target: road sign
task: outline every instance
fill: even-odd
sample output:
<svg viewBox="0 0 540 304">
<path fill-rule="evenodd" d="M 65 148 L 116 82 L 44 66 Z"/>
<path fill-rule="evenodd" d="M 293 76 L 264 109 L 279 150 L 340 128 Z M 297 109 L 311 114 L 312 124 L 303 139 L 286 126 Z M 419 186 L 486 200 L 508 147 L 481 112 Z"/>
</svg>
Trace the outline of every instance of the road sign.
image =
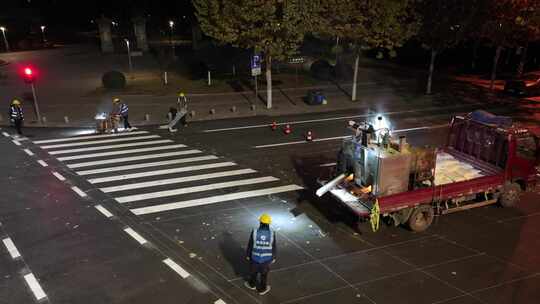
<svg viewBox="0 0 540 304">
<path fill-rule="evenodd" d="M 261 74 L 261 55 L 257 54 L 256 54 L 252 56 L 251 64 L 251 68 L 252 76 L 262 75 Z"/>
</svg>

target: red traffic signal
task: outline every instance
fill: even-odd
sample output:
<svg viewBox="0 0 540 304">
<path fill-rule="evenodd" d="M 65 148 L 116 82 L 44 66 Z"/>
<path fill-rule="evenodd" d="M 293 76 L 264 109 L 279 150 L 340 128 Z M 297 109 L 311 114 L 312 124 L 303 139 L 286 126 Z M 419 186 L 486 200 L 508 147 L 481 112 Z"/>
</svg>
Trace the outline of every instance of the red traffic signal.
<svg viewBox="0 0 540 304">
<path fill-rule="evenodd" d="M 23 77 L 25 82 L 31 84 L 29 83 L 33 83 L 35 80 L 35 71 L 30 67 L 25 67 L 23 71 Z"/>
</svg>

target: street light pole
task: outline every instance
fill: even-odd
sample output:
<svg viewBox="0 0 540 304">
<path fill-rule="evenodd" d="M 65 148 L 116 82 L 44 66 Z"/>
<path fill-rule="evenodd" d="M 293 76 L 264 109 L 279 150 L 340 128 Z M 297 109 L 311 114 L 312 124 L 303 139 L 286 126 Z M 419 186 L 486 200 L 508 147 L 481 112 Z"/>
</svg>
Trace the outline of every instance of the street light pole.
<svg viewBox="0 0 540 304">
<path fill-rule="evenodd" d="M 131 73 L 132 71 L 132 63 L 130 49 L 130 44 L 128 39 L 124 39 L 124 40 L 126 43 L 128 56 L 129 70 Z"/>
<path fill-rule="evenodd" d="M 173 42 L 172 37 L 173 39 L 173 31 L 174 25 L 174 21 L 170 20 L 169 19 L 170 35 L 170 43 L 173 48 L 174 48 Z"/>
<path fill-rule="evenodd" d="M 9 52 L 10 51 L 9 44 L 7 40 L 5 30 L 6 32 L 6 28 L 2 26 L 1 28 L 0 26 L 0 31 L 2 31 L 4 41 L 6 52 Z"/>
<path fill-rule="evenodd" d="M 45 28 L 47 27 L 43 25 L 39 28 L 41 28 L 42 36 L 43 43 L 46 43 L 47 39 L 46 41 L 45 32 Z"/>
<path fill-rule="evenodd" d="M 33 93 L 34 107 L 36 116 L 38 123 L 39 124 L 41 124 L 42 123 L 41 116 L 38 104 L 37 96 L 34 83 L 31 83 L 32 95 Z"/>
</svg>

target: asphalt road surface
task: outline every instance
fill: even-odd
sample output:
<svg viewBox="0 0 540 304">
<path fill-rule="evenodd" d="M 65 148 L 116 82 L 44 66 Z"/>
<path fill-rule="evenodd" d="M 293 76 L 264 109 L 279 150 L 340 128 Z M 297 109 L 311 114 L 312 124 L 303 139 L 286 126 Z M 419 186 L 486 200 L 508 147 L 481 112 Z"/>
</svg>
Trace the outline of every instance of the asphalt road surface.
<svg viewBox="0 0 540 304">
<path fill-rule="evenodd" d="M 538 303 L 540 293 L 540 194 L 526 194 L 517 208 L 508 209 L 492 206 L 439 217 L 427 232 L 413 233 L 402 227 L 382 226 L 379 232 L 371 232 L 369 222 L 355 229 L 355 217 L 330 198 L 317 199 L 314 195 L 316 178 L 330 175 L 348 119 L 372 119 L 381 113 L 332 113 L 277 117 L 278 130 L 272 131 L 269 125 L 273 119 L 263 117 L 193 123 L 173 134 L 154 126 L 115 135 L 97 135 L 86 129 L 26 129 L 27 139 L 14 140 L 9 129 L 0 137 L 1 161 L 0 235 L 3 244 L 0 250 L 0 303 L 378 303 L 450 304 L 499 303 Z M 264 297 L 242 286 L 247 272 L 245 250 L 250 232 L 262 212 L 270 213 L 277 234 L 278 254 L 269 279 L 272 290 Z M 446 127 L 451 116 L 473 110 L 472 105 L 449 105 L 443 107 L 384 112 L 384 117 L 400 135 L 406 135 L 412 145 L 441 145 L 445 142 Z M 505 105 L 493 105 L 490 110 L 528 121 L 528 116 Z M 303 135 L 308 131 L 313 131 L 314 141 L 306 142 Z M 289 122 L 293 132 L 286 136 L 281 130 Z"/>
</svg>

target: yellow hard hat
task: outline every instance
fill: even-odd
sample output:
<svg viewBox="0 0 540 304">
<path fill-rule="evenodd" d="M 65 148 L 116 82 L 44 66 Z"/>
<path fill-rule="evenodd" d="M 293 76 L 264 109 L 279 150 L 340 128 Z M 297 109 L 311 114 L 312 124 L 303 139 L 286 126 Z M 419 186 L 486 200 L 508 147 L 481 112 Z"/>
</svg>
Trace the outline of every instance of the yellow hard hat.
<svg viewBox="0 0 540 304">
<path fill-rule="evenodd" d="M 179 95 L 180 97 L 184 97 L 186 95 L 182 92 L 180 92 Z"/>
<path fill-rule="evenodd" d="M 113 103 L 117 103 L 120 102 L 120 98 L 113 98 L 112 102 L 113 100 Z"/>
<path fill-rule="evenodd" d="M 270 215 L 266 214 L 262 214 L 259 219 L 260 221 L 260 223 L 265 224 L 269 224 L 271 223 L 271 219 Z"/>
<path fill-rule="evenodd" d="M 13 99 L 11 104 L 14 105 L 19 105 L 22 103 L 17 99 Z"/>
</svg>

